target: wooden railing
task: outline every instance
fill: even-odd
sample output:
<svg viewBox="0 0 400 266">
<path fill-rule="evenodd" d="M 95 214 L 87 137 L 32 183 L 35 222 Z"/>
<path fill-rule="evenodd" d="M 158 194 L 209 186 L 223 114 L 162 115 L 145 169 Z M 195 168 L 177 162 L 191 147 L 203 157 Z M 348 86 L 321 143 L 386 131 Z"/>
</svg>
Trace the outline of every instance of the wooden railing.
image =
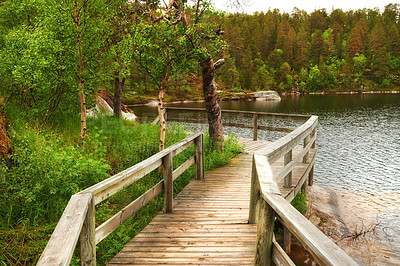
<svg viewBox="0 0 400 266">
<path fill-rule="evenodd" d="M 193 164 L 195 164 L 195 179 L 204 179 L 204 167 L 203 134 L 199 133 L 191 136 L 173 145 L 124 171 L 117 174 L 72 196 L 47 245 L 38 262 L 38 265 L 69 265 L 78 241 L 80 241 L 80 255 L 81 265 L 96 265 L 96 245 L 111 233 L 141 208 L 147 204 L 151 200 L 164 190 L 164 212 L 172 212 L 173 200 L 173 181 Z M 105 200 L 161 166 L 163 164 L 163 180 L 158 183 L 97 228 L 95 226 L 95 205 Z M 173 171 L 173 157 L 192 145 L 195 145 L 195 151 L 193 156 Z"/>
<path fill-rule="evenodd" d="M 249 223 L 257 223 L 257 239 L 254 265 L 270 265 L 272 261 L 277 265 L 294 265 L 289 256 L 290 252 L 291 234 L 298 240 L 320 265 L 358 265 L 341 249 L 293 207 L 290 203 L 299 191 L 313 184 L 313 176 L 316 153 L 315 141 L 316 142 L 318 118 L 317 116 L 268 113 L 230 110 L 222 110 L 222 113 L 234 114 L 246 117 L 253 117 L 253 124 L 244 124 L 223 122 L 224 125 L 242 128 L 253 128 L 253 139 L 258 140 L 258 130 L 268 130 L 290 132 L 282 138 L 255 152 L 253 156 L 249 219 Z M 292 172 L 298 163 L 303 163 L 308 166 L 290 194 L 283 198 L 277 184 L 284 179 L 284 187 L 292 188 Z M 305 122 L 295 129 L 279 127 L 268 127 L 258 125 L 258 118 Z M 282 248 L 275 240 L 274 231 L 274 224 L 275 219 L 279 220 L 284 227 Z M 203 108 L 184 108 L 168 107 L 166 111 L 193 112 L 207 112 Z M 196 123 L 209 123 L 204 119 L 172 118 L 168 117 L 168 121 L 180 121 Z M 278 173 L 273 173 L 271 165 L 282 157 L 285 165 Z M 303 149 L 293 158 L 293 149 L 302 145 Z"/>
<path fill-rule="evenodd" d="M 264 130 L 286 132 L 291 132 L 294 130 L 293 128 L 279 127 L 259 125 L 258 120 L 260 119 L 277 120 L 296 121 L 303 122 L 310 118 L 310 115 L 292 114 L 271 113 L 250 111 L 230 110 L 221 110 L 223 114 L 236 115 L 236 116 L 253 118 L 253 124 L 247 124 L 227 122 L 223 122 L 223 126 L 229 126 L 241 128 L 248 128 L 253 129 L 253 140 L 258 140 L 258 130 Z M 202 113 L 206 113 L 206 108 L 193 108 L 171 107 L 165 107 L 166 112 L 170 111 L 183 112 Z M 197 119 L 177 117 L 172 117 L 168 116 L 168 121 L 173 121 L 191 123 L 207 124 L 209 122 L 205 119 Z"/>
<path fill-rule="evenodd" d="M 311 116 L 305 123 L 290 133 L 257 152 L 253 155 L 249 223 L 257 223 L 257 239 L 255 259 L 255 265 L 270 265 L 272 260 L 277 265 L 294 265 L 286 253 L 290 253 L 290 236 L 293 235 L 298 240 L 320 265 L 358 265 L 349 256 L 300 213 L 289 203 L 294 196 L 285 199 L 281 195 L 277 183 L 284 178 L 284 186 L 291 187 L 291 173 L 295 165 L 302 162 L 308 165 L 298 185 L 312 185 L 313 171 L 315 156 L 316 129 L 318 121 L 317 116 Z M 276 243 L 273 231 L 275 218 L 281 222 L 284 227 L 283 247 Z M 284 159 L 284 168 L 277 173 L 272 173 L 271 164 L 283 157 Z M 296 157 L 292 158 L 293 149 L 303 143 L 303 149 Z M 308 155 L 311 151 L 315 155 L 310 159 Z"/>
</svg>

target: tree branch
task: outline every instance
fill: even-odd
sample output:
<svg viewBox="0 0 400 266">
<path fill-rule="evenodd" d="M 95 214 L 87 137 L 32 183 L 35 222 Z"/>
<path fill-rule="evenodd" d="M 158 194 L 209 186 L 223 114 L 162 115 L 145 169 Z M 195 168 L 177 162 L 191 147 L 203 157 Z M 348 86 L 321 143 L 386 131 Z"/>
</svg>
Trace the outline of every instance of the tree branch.
<svg viewBox="0 0 400 266">
<path fill-rule="evenodd" d="M 214 67 L 216 70 L 222 66 L 225 62 L 225 60 L 224 59 L 220 59 L 214 63 Z"/>
</svg>

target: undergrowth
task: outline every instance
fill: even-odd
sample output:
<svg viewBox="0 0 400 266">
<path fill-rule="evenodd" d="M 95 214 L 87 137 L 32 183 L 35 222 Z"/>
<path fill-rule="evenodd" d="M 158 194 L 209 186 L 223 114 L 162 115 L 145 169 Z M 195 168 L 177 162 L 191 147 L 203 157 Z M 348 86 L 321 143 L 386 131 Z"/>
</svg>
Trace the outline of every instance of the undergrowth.
<svg viewBox="0 0 400 266">
<path fill-rule="evenodd" d="M 303 191 L 299 191 L 295 198 L 293 199 L 291 203 L 293 207 L 297 209 L 301 214 L 305 215 L 307 211 L 307 200 L 306 193 L 302 190 Z"/>
<path fill-rule="evenodd" d="M 14 150 L 12 157 L 12 164 L 11 168 L 0 167 L 0 262 L 4 265 L 28 265 L 35 264 L 46 245 L 68 201 L 72 195 L 153 155 L 158 152 L 159 127 L 149 124 L 134 123 L 105 116 L 88 118 L 88 136 L 80 141 L 73 119 L 66 119 L 65 131 L 61 122 L 46 126 L 18 119 L 11 119 L 10 136 Z M 162 193 L 140 210 L 114 232 L 97 245 L 97 260 L 99 265 L 104 265 L 134 236 L 144 228 L 163 207 L 163 198 Z M 157 169 L 140 180 L 96 206 L 96 225 L 99 225 L 149 189 L 162 179 Z M 209 136 L 205 134 L 205 171 L 225 164 L 241 150 L 235 138 L 231 137 L 226 140 L 224 153 L 213 151 L 209 143 Z M 178 124 L 168 124 L 166 146 L 169 146 L 187 137 L 184 128 Z M 179 193 L 194 176 L 194 165 L 174 182 L 174 194 Z M 174 167 L 177 167 L 193 155 L 195 148 L 191 147 L 174 157 Z M 79 264 L 78 248 L 71 264 Z"/>
</svg>

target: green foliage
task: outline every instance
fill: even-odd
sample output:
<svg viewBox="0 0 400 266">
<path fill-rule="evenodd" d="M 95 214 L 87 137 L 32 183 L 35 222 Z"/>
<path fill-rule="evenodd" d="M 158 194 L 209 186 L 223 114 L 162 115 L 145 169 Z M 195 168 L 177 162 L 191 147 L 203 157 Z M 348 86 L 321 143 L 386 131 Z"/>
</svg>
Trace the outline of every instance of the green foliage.
<svg viewBox="0 0 400 266">
<path fill-rule="evenodd" d="M 108 34 L 107 21 L 113 10 L 121 1 L 115 1 L 111 4 L 107 1 L 86 1 L 82 0 L 70 2 L 51 0 L 27 0 L 17 5 L 15 1 L 7 0 L 0 8 L 0 12 L 4 17 L 4 21 L 0 20 L 0 37 L 2 41 L 0 47 L 0 76 L 3 81 L 0 85 L 2 95 L 25 108 L 26 115 L 30 118 L 39 118 L 46 121 L 53 115 L 62 115 L 68 112 L 72 115 L 79 112 L 79 100 L 78 93 L 80 80 L 84 81 L 84 92 L 89 96 L 93 95 L 104 77 L 101 73 L 102 51 Z M 9 18 L 14 16 L 18 17 L 13 24 Z M 77 49 L 80 44 L 82 55 L 79 54 Z M 90 97 L 86 100 L 89 106 L 92 102 Z M 73 10 L 77 3 L 77 13 Z"/>
<path fill-rule="evenodd" d="M 324 89 L 325 85 L 325 81 L 323 76 L 317 65 L 315 66 L 310 68 L 309 77 L 309 85 L 311 90 L 314 91 L 321 91 Z"/>
<path fill-rule="evenodd" d="M 361 76 L 364 72 L 367 66 L 367 64 L 368 62 L 366 57 L 362 54 L 354 57 L 353 56 L 353 60 L 355 72 L 357 76 Z"/>
<path fill-rule="evenodd" d="M 20 264 L 34 264 L 43 250 L 71 195 L 80 191 L 149 157 L 158 152 L 158 144 L 159 126 L 155 125 L 126 122 L 113 117 L 101 115 L 88 119 L 90 128 L 86 139 L 82 140 L 71 137 L 68 131 L 61 131 L 63 124 L 57 125 L 57 130 L 47 127 L 30 125 L 18 117 L 16 109 L 11 111 L 12 125 L 9 131 L 14 149 L 12 168 L 0 167 L 0 176 L 5 178 L 0 180 L 0 228 L 1 232 L 0 243 L 1 250 L 0 261 L 4 261 L 7 265 Z M 97 256 L 99 264 L 105 264 L 111 258 L 135 235 L 142 230 L 163 207 L 163 197 L 160 195 L 139 211 L 116 231 L 98 245 Z M 162 179 L 156 170 L 146 176 L 104 202 L 96 206 L 96 222 L 100 224 L 153 186 Z M 227 163 L 230 159 L 241 151 L 236 137 L 229 137 L 225 142 L 225 153 L 212 150 L 207 133 L 205 139 L 205 171 L 209 170 Z M 167 147 L 185 138 L 187 134 L 181 125 L 173 123 L 168 125 L 166 137 Z M 175 194 L 180 192 L 194 175 L 194 165 L 173 183 Z M 191 147 L 173 158 L 175 168 L 193 155 L 195 148 Z M 79 264 L 79 257 L 74 257 L 71 264 Z"/>
<path fill-rule="evenodd" d="M 305 215 L 307 211 L 307 200 L 306 193 L 303 191 L 299 191 L 295 198 L 292 200 L 291 205 L 298 210 L 301 214 Z"/>
<path fill-rule="evenodd" d="M 233 59 L 234 66 L 239 75 L 244 77 L 248 76 L 249 62 L 254 62 L 251 68 L 252 76 L 257 77 L 255 83 L 262 77 L 261 73 L 270 73 L 268 80 L 273 89 L 286 89 L 285 74 L 289 74 L 294 77 L 299 76 L 299 83 L 301 91 L 340 90 L 353 89 L 359 80 L 368 81 L 369 89 L 379 88 L 384 78 L 388 79 L 391 85 L 397 81 L 387 78 L 391 75 L 398 75 L 399 67 L 397 58 L 400 53 L 400 41 L 399 26 L 394 22 L 399 10 L 389 5 L 384 10 L 391 10 L 385 15 L 376 10 L 363 10 L 351 11 L 333 10 L 331 14 L 318 10 L 310 14 L 296 11 L 291 14 L 281 13 L 277 11 L 270 11 L 251 15 L 243 14 L 232 14 L 224 18 L 225 32 L 224 38 L 230 46 L 227 56 Z M 258 90 L 260 85 L 255 86 L 243 78 L 238 81 L 243 89 Z M 303 68 L 313 74 L 313 79 L 308 81 L 300 76 Z M 291 73 L 280 73 L 281 66 L 286 61 L 291 67 Z M 257 60 L 265 61 L 266 69 L 261 72 Z M 316 64 L 321 75 L 319 75 L 314 67 Z M 224 80 L 226 86 L 230 84 Z"/>
<path fill-rule="evenodd" d="M 12 126 L 10 132 L 10 138 L 13 144 L 14 151 L 12 156 L 13 166 L 6 172 L 0 186 L 2 190 L 0 194 L 1 212 L 0 216 L 7 220 L 2 220 L 4 227 L 13 226 L 25 219 L 32 225 L 38 225 L 44 222 L 53 222 L 58 219 L 71 195 L 86 187 L 96 183 L 108 176 L 109 165 L 104 161 L 105 150 L 100 144 L 103 139 L 98 133 L 92 134 L 78 146 L 72 145 L 67 143 L 53 132 L 46 130 L 42 131 L 35 127 L 24 124 Z"/>
</svg>

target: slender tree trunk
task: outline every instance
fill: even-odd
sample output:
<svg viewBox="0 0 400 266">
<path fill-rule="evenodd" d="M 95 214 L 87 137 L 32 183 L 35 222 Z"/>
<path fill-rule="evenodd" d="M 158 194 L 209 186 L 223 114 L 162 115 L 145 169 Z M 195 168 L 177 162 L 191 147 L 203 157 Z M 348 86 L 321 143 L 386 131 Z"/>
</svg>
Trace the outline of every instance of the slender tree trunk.
<svg viewBox="0 0 400 266">
<path fill-rule="evenodd" d="M 80 136 L 82 139 L 85 135 L 87 130 L 86 123 L 86 105 L 85 96 L 83 90 L 80 90 L 79 95 L 80 95 L 81 111 L 81 129 Z"/>
<path fill-rule="evenodd" d="M 79 59 L 78 83 L 79 92 L 81 108 L 81 127 L 80 136 L 82 139 L 85 135 L 87 130 L 86 125 L 86 104 L 84 90 L 84 80 L 83 75 L 84 69 L 84 65 L 82 49 L 82 42 L 81 25 L 80 21 L 81 17 L 79 11 L 78 5 L 78 1 L 75 1 L 75 7 L 74 5 L 75 13 L 75 22 L 78 33 L 77 36 L 77 47 Z"/>
<path fill-rule="evenodd" d="M 0 104 L 0 161 L 4 159 L 5 163 L 6 161 L 6 166 L 9 167 L 10 165 L 10 156 L 12 152 L 11 142 L 8 136 L 6 128 L 7 123 L 5 114 L 3 112 L 4 106 Z M 6 178 L 0 176 L 0 179 L 4 180 Z"/>
<path fill-rule="evenodd" d="M 203 86 L 203 92 L 206 105 L 208 124 L 209 122 L 209 133 L 213 148 L 223 151 L 224 143 L 224 136 L 222 122 L 222 118 L 221 109 L 218 103 L 217 98 L 217 86 L 215 80 L 215 71 L 216 67 L 213 62 L 212 58 L 202 59 L 200 63 L 202 68 Z"/>
<path fill-rule="evenodd" d="M 169 77 L 164 77 L 164 78 L 161 85 L 159 89 L 158 106 L 158 112 L 160 124 L 160 134 L 159 147 L 159 151 L 162 151 L 165 147 L 165 140 L 166 126 L 166 122 L 164 118 L 164 108 L 163 103 L 165 92 L 166 85 L 168 78 Z"/>
<path fill-rule="evenodd" d="M 114 116 L 119 117 L 120 117 L 121 113 L 121 103 L 122 93 L 125 81 L 125 78 L 120 79 L 119 76 L 118 78 L 119 73 L 116 73 L 115 78 L 115 90 L 113 102 L 114 106 Z"/>
</svg>

